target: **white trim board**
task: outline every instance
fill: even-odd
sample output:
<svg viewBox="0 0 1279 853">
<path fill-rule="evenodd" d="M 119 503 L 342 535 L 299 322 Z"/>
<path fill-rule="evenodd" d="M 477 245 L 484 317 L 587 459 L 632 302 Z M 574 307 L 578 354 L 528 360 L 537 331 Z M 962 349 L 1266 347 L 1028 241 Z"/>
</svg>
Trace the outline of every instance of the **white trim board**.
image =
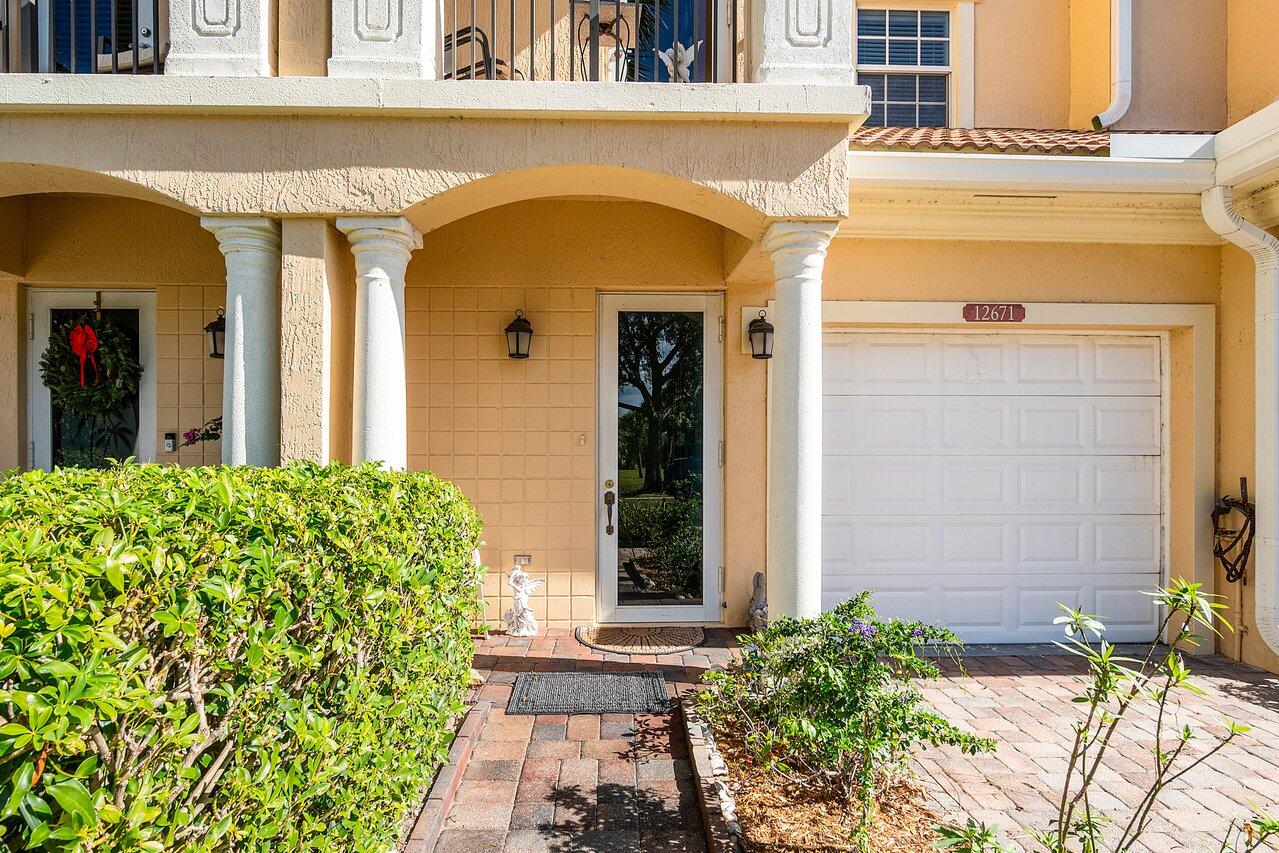
<svg viewBox="0 0 1279 853">
<path fill-rule="evenodd" d="M 851 215 L 840 224 L 838 237 L 860 238 L 1101 243 L 1108 244 L 1221 245 L 1221 238 L 1204 224 L 1197 195 L 1145 197 L 1146 204 L 1099 203 L 1098 194 L 1050 195 L 1007 198 L 980 198 L 970 193 L 856 192 L 850 198 Z"/>
<path fill-rule="evenodd" d="M 1214 161 L 1201 159 L 1150 159 L 1089 156 L 1016 155 L 969 153 L 851 150 L 848 155 L 851 190 L 898 188 L 938 190 L 1137 193 L 1197 194 L 1215 185 Z"/>
<path fill-rule="evenodd" d="M 459 118 L 547 118 L 596 120 L 697 121 L 860 124 L 869 112 L 869 89 L 860 86 L 807 84 L 701 83 L 649 85 L 547 81 L 376 79 L 321 77 L 195 77 L 166 75 L 0 74 L 0 113 L 67 112 L 217 115 L 360 115 Z"/>
<path fill-rule="evenodd" d="M 27 414 L 29 450 L 28 463 L 34 459 L 34 468 L 50 469 L 52 465 L 52 451 L 49 441 L 51 426 L 51 398 L 41 380 L 39 362 L 50 333 L 49 310 L 57 308 L 91 308 L 97 291 L 81 289 L 34 289 L 27 290 L 27 310 L 30 317 L 32 335 L 28 343 Z M 139 386 L 139 420 L 134 457 L 140 462 L 154 462 L 156 454 L 157 407 L 156 370 L 156 300 L 154 291 L 102 290 L 101 305 L 105 309 L 132 308 L 139 311 L 139 355 L 143 370 Z"/>
</svg>

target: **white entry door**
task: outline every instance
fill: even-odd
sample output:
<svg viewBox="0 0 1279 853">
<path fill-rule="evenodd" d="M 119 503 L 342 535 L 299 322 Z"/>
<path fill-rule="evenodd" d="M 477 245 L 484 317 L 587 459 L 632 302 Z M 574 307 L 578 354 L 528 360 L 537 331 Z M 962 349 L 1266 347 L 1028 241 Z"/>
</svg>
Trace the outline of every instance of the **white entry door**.
<svg viewBox="0 0 1279 853">
<path fill-rule="evenodd" d="M 101 291 L 101 315 L 113 321 L 135 345 L 142 370 L 137 397 L 101 422 L 88 423 L 54 405 L 41 377 L 41 362 L 53 329 L 66 322 L 95 317 L 95 290 L 28 290 L 28 467 L 49 470 L 55 465 L 88 465 L 104 457 L 123 459 L 131 456 L 140 461 L 155 461 L 156 442 L 155 293 L 137 291 Z"/>
<path fill-rule="evenodd" d="M 866 588 L 883 614 L 947 626 L 969 642 L 1028 642 L 1062 638 L 1061 628 L 1052 624 L 1060 602 L 1106 617 L 1109 639 L 1136 642 L 1154 639 L 1158 613 L 1147 595 L 1163 578 L 1162 345 L 1160 336 L 831 333 L 824 338 L 823 605 L 827 608 Z"/>
<path fill-rule="evenodd" d="M 722 296 L 718 294 L 610 294 L 599 297 L 599 454 L 597 492 L 599 621 L 606 622 L 719 622 L 722 580 Z"/>
</svg>

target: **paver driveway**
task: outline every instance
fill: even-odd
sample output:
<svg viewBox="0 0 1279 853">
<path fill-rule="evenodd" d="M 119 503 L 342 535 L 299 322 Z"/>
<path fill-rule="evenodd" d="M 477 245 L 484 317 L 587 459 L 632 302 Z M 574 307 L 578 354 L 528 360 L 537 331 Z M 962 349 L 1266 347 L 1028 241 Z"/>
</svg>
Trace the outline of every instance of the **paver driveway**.
<svg viewBox="0 0 1279 853">
<path fill-rule="evenodd" d="M 441 853 L 484 853 L 647 851 L 675 852 L 704 850 L 685 748 L 669 715 L 507 717 L 503 710 L 517 673 L 526 671 L 659 669 L 675 692 L 691 688 L 707 668 L 727 662 L 734 646 L 729 631 L 710 631 L 707 645 L 686 654 L 659 657 L 604 655 L 579 644 L 567 631 L 554 631 L 529 641 L 494 635 L 481 642 L 475 665 L 488 679 L 477 697 L 494 703 L 435 850 Z M 1069 701 L 1082 682 L 1083 667 L 1071 656 L 1023 655 L 969 657 L 962 676 L 952 664 L 943 664 L 944 677 L 924 687 L 935 708 L 973 731 L 999 740 L 995 754 L 966 757 L 952 750 L 930 750 L 918 759 L 921 774 L 938 810 L 951 815 L 971 815 L 1019 834 L 1044 825 L 1055 813 L 1050 799 L 1059 789 L 1079 708 Z M 1208 697 L 1190 697 L 1177 719 L 1198 726 L 1218 726 L 1225 717 L 1254 726 L 1210 766 L 1194 771 L 1166 793 L 1146 847 L 1153 852 L 1216 850 L 1230 819 L 1249 815 L 1249 800 L 1270 809 L 1279 805 L 1279 678 L 1214 656 L 1192 662 Z M 1101 790 L 1092 803 L 1100 810 L 1122 813 L 1149 772 L 1152 725 L 1148 717 L 1116 747 L 1108 769 L 1099 772 Z"/>
<path fill-rule="evenodd" d="M 1083 683 L 1084 666 L 1071 656 L 996 656 L 968 658 L 965 678 L 952 663 L 944 666 L 944 678 L 929 685 L 925 693 L 938 711 L 979 734 L 994 737 L 1000 742 L 996 753 L 969 757 L 952 750 L 931 750 L 918 761 L 939 808 L 947 812 L 966 813 L 1025 837 L 1027 830 L 1044 827 L 1057 812 L 1052 799 L 1059 795 L 1080 708 L 1069 701 Z M 1232 818 L 1247 818 L 1250 801 L 1273 812 L 1279 803 L 1279 678 L 1215 655 L 1191 660 L 1195 680 L 1209 695 L 1202 697 L 1185 694 L 1175 720 L 1205 732 L 1196 756 L 1213 744 L 1206 732 L 1222 732 L 1222 720 L 1229 719 L 1254 726 L 1213 759 L 1182 778 L 1164 794 L 1144 843 L 1151 852 L 1216 851 Z M 1129 735 L 1114 746 L 1098 777 L 1100 789 L 1091 799 L 1095 809 L 1126 818 L 1151 775 L 1154 719 L 1146 713 L 1120 731 Z"/>
</svg>

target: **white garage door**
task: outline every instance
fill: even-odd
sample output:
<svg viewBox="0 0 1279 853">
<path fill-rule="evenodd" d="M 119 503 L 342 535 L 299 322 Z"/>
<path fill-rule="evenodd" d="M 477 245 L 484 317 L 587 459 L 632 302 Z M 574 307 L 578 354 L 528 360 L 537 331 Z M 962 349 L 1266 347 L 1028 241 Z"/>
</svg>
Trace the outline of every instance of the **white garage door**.
<svg viewBox="0 0 1279 853">
<path fill-rule="evenodd" d="M 1158 337 L 830 333 L 824 339 L 823 605 L 827 608 L 866 588 L 883 614 L 948 626 L 968 642 L 1023 642 L 1059 639 L 1063 632 L 1052 624 L 1060 601 L 1106 617 L 1112 641 L 1147 641 L 1155 635 L 1157 611 L 1143 591 L 1154 590 L 1162 577 L 1161 343 Z"/>
</svg>

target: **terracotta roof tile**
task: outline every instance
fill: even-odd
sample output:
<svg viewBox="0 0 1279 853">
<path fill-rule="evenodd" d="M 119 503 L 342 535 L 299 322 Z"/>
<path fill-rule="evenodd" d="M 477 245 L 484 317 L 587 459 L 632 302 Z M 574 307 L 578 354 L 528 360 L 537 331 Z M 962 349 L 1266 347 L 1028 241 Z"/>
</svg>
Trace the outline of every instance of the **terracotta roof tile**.
<svg viewBox="0 0 1279 853">
<path fill-rule="evenodd" d="M 952 128 L 862 127 L 854 132 L 851 141 L 854 146 L 874 150 L 917 150 L 952 151 L 975 153 L 1038 154 L 1090 156 L 1108 156 L 1110 137 L 1108 132 L 1060 130 L 1006 129 L 989 128 L 975 129 Z"/>
</svg>

